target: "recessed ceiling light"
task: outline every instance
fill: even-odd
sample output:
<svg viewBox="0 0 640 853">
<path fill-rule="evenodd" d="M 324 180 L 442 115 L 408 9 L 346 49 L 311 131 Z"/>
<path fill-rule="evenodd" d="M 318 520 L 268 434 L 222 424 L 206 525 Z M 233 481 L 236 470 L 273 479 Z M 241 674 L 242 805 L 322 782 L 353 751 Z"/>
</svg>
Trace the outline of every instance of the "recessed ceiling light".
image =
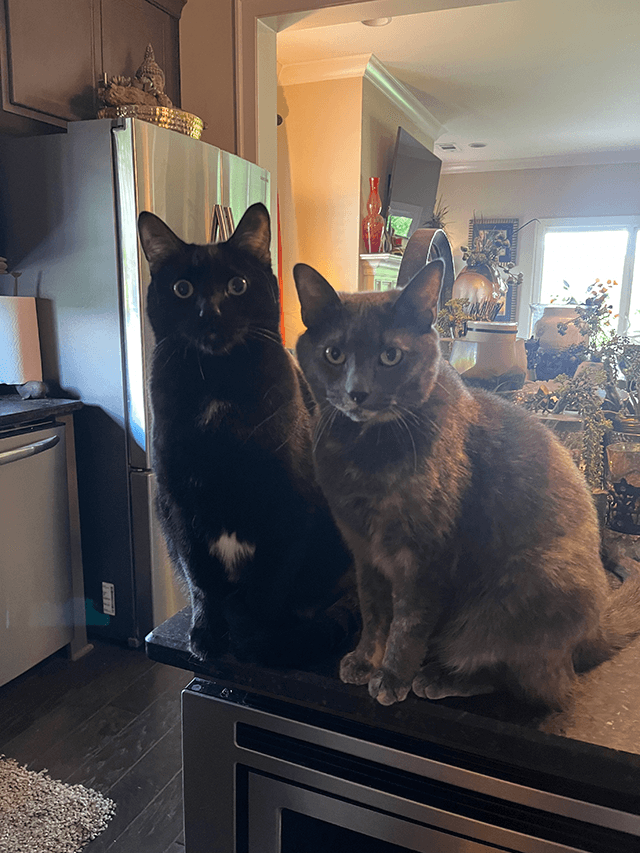
<svg viewBox="0 0 640 853">
<path fill-rule="evenodd" d="M 475 142 L 473 143 L 469 143 L 468 147 L 477 149 L 486 147 L 488 145 L 485 143 L 479 142 Z"/>
<path fill-rule="evenodd" d="M 380 17 L 382 18 L 377 18 L 360 21 L 363 25 L 371 27 L 379 27 L 388 25 L 392 21 L 392 17 Z"/>
</svg>

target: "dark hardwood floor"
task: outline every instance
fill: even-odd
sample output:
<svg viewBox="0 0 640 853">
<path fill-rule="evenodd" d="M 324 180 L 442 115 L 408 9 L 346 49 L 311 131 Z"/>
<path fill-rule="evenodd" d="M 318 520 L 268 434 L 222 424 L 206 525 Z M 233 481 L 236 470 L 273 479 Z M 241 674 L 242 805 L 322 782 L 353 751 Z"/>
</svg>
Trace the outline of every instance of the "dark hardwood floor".
<svg viewBox="0 0 640 853">
<path fill-rule="evenodd" d="M 75 663 L 68 660 L 63 650 L 0 689 L 0 752 L 35 770 L 47 769 L 51 777 L 72 784 L 82 784 L 100 791 L 116 802 L 116 813 L 105 832 L 86 846 L 82 853 L 185 853 L 182 826 L 180 691 L 190 680 L 189 673 L 147 660 L 143 650 L 132 650 L 105 643 L 96 643 L 93 652 Z"/>
</svg>

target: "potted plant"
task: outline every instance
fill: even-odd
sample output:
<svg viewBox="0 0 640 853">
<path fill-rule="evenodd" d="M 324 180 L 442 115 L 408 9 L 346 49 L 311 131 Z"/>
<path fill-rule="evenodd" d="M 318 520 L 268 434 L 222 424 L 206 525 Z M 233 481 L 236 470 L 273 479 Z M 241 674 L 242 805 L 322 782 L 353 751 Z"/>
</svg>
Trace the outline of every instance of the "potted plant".
<svg viewBox="0 0 640 853">
<path fill-rule="evenodd" d="M 605 371 L 605 383 L 616 400 L 618 392 L 614 390 L 617 383 L 617 360 L 618 336 L 614 333 L 611 320 L 613 309 L 609 299 L 610 287 L 617 286 L 617 282 L 609 280 L 605 285 L 598 278 L 587 289 L 588 296 L 584 304 L 575 306 L 576 317 L 557 324 L 559 335 L 566 335 L 570 325 L 575 326 L 585 342 L 585 356 L 588 361 L 602 363 Z"/>
<path fill-rule="evenodd" d="M 612 424 L 602 407 L 602 399 L 599 389 L 605 379 L 604 368 L 599 365 L 598 370 L 585 370 L 572 377 L 561 375 L 548 385 L 540 385 L 533 394 L 522 393 L 516 397 L 515 402 L 540 415 L 572 453 L 574 460 L 583 473 L 593 493 L 602 492 L 604 471 L 604 443 L 606 432 L 612 429 Z M 559 417 L 572 412 L 577 413 L 567 423 L 558 421 Z"/>
</svg>

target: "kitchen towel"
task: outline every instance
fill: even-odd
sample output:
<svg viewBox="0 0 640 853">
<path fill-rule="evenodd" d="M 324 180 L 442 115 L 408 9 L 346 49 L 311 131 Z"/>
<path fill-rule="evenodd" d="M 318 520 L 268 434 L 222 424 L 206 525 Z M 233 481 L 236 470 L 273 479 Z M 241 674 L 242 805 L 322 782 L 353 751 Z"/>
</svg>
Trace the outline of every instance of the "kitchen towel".
<svg viewBox="0 0 640 853">
<path fill-rule="evenodd" d="M 0 296 L 0 383 L 11 385 L 20 385 L 30 381 L 42 381 L 42 369 L 35 297 L 15 296 Z"/>
</svg>

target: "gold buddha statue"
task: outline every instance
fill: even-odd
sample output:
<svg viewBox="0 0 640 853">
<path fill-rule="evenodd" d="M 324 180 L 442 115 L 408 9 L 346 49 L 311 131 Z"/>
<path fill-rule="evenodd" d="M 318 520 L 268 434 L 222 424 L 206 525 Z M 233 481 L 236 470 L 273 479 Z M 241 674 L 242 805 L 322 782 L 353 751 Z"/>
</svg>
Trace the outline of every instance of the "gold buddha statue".
<svg viewBox="0 0 640 853">
<path fill-rule="evenodd" d="M 109 107 L 116 107 L 126 105 L 144 105 L 148 106 L 173 108 L 172 102 L 164 92 L 165 80 L 164 72 L 156 62 L 153 47 L 149 42 L 146 49 L 144 59 L 133 78 L 117 76 L 105 81 L 99 86 L 98 95 L 105 105 Z"/>
</svg>

